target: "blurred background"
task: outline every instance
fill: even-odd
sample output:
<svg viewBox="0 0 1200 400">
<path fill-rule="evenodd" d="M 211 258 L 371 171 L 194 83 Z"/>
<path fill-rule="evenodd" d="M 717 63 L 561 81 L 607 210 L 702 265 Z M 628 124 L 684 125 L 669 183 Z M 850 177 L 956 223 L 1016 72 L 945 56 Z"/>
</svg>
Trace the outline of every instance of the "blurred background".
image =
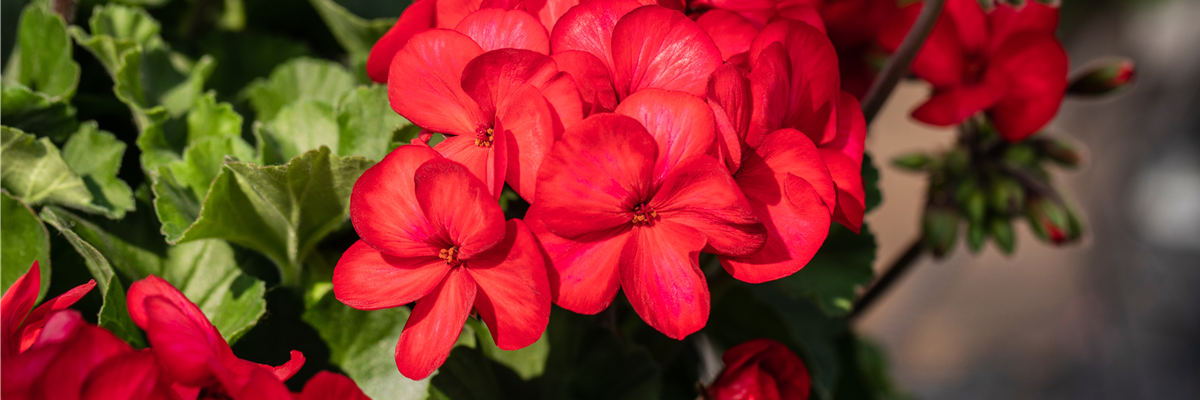
<svg viewBox="0 0 1200 400">
<path fill-rule="evenodd" d="M 1064 0 L 1061 36 L 1075 68 L 1096 58 L 1118 55 L 1133 58 L 1138 66 L 1138 85 L 1120 97 L 1102 101 L 1068 99 L 1047 133 L 1068 139 L 1087 150 L 1083 167 L 1056 171 L 1055 182 L 1085 215 L 1087 231 L 1084 242 L 1059 249 L 1037 240 L 1025 224 L 1018 224 L 1017 253 L 1007 258 L 991 245 L 974 257 L 962 245 L 942 261 L 924 257 L 857 323 L 860 331 L 886 348 L 897 384 L 919 399 L 1200 399 L 1200 0 L 1115 1 Z M 954 144 L 954 130 L 933 128 L 909 120 L 908 113 L 923 101 L 929 89 L 912 81 L 902 85 L 873 126 L 867 144 L 881 170 L 882 206 L 866 217 L 875 229 L 880 246 L 876 271 L 894 261 L 918 235 L 926 187 L 924 177 L 888 166 L 893 157 L 916 150 L 943 150 Z"/>
</svg>

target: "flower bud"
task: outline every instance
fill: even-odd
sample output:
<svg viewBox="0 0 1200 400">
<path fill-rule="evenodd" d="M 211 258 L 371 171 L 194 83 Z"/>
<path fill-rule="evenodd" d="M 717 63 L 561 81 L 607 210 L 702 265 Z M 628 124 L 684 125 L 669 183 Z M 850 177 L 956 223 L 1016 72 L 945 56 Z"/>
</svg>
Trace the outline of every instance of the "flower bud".
<svg viewBox="0 0 1200 400">
<path fill-rule="evenodd" d="M 1110 94 L 1128 85 L 1135 78 L 1136 72 L 1134 63 L 1130 59 L 1118 58 L 1114 59 L 1104 60 L 1091 63 L 1072 75 L 1067 91 L 1068 94 L 1081 96 L 1096 97 Z"/>
<path fill-rule="evenodd" d="M 1053 139 L 1045 139 L 1037 142 L 1037 146 L 1040 153 L 1051 160 L 1061 165 L 1068 167 L 1076 167 L 1080 164 L 1081 157 L 1078 151 L 1072 146 L 1063 140 Z"/>
<path fill-rule="evenodd" d="M 933 163 L 933 158 L 924 153 L 912 153 L 897 157 L 893 161 L 893 165 L 903 169 L 917 171 L 924 169 Z"/>
<path fill-rule="evenodd" d="M 1012 178 L 1001 177 L 994 180 L 989 189 L 988 199 L 992 210 L 1003 215 L 1011 215 L 1017 213 L 1024 200 L 1025 196 L 1023 187 Z"/>
<path fill-rule="evenodd" d="M 968 223 L 967 236 L 967 241 L 969 249 L 972 253 L 977 253 L 981 250 L 986 239 L 987 231 L 985 224 L 982 219 L 978 221 L 971 221 Z"/>
<path fill-rule="evenodd" d="M 803 362 L 783 344 L 769 339 L 757 339 L 743 343 L 728 350 L 722 357 L 726 367 L 708 390 L 707 400 L 764 399 L 804 399 L 808 397 L 811 385 L 811 379 Z"/>
<path fill-rule="evenodd" d="M 937 257 L 942 257 L 952 250 L 956 239 L 959 216 L 956 210 L 945 207 L 929 206 L 925 211 L 923 223 L 923 240 L 926 247 Z"/>
<path fill-rule="evenodd" d="M 1062 205 L 1048 198 L 1030 198 L 1026 207 L 1026 216 L 1035 233 L 1041 238 L 1054 244 L 1063 244 L 1078 237 L 1078 233 L 1073 230 L 1070 213 Z"/>
<path fill-rule="evenodd" d="M 989 220 L 988 228 L 991 235 L 1000 250 L 1006 254 L 1011 255 L 1015 248 L 1015 237 L 1011 221 L 1006 218 L 1000 218 L 996 217 Z"/>
</svg>

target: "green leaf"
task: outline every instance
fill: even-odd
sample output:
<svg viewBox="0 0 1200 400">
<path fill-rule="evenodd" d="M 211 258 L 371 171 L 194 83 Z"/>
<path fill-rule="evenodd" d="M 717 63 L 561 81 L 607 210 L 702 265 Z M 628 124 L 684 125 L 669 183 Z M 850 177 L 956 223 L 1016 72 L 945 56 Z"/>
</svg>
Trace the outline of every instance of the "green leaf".
<svg viewBox="0 0 1200 400">
<path fill-rule="evenodd" d="M 95 205 L 110 211 L 106 213 L 110 218 L 122 218 L 126 212 L 134 210 L 135 205 L 131 188 L 117 176 L 124 153 L 126 145 L 109 132 L 100 131 L 95 121 L 82 124 L 79 131 L 70 137 L 63 148 L 62 156 L 67 165 L 74 171 L 79 171 L 79 175 L 91 193 Z"/>
<path fill-rule="evenodd" d="M 236 94 L 254 79 L 268 76 L 275 67 L 291 59 L 311 55 L 311 51 L 306 44 L 284 37 L 248 31 L 236 32 L 217 31 L 199 41 L 200 53 L 211 55 L 216 60 L 216 66 L 206 86 L 220 94 L 223 99 Z"/>
<path fill-rule="evenodd" d="M 284 285 L 300 285 L 301 264 L 315 244 L 347 220 L 350 191 L 355 181 L 373 162 L 361 157 L 343 157 L 332 155 L 327 147 L 300 155 L 283 166 L 263 166 L 241 162 L 227 162 L 210 188 L 197 220 L 179 237 L 168 236 L 168 242 L 184 242 L 207 238 L 222 238 L 265 254 L 278 265 Z"/>
<path fill-rule="evenodd" d="M 811 300 L 825 313 L 831 316 L 842 316 L 848 314 L 857 296 L 856 288 L 869 284 L 874 275 L 872 267 L 876 251 L 876 241 L 868 226 L 864 224 L 860 234 L 856 234 L 838 224 L 832 224 L 828 237 L 822 247 L 808 264 L 797 273 L 776 281 L 782 291 L 794 297 L 805 297 Z"/>
<path fill-rule="evenodd" d="M 330 363 L 336 365 L 358 384 L 365 394 L 375 399 L 421 400 L 426 398 L 430 380 L 413 381 L 400 374 L 396 368 L 394 350 L 410 312 L 407 308 L 401 307 L 371 311 L 360 311 L 347 306 L 336 300 L 332 293 L 327 293 L 318 303 L 304 313 L 302 319 L 316 329 L 330 350 Z"/>
<path fill-rule="evenodd" d="M 58 214 L 69 215 L 63 210 L 50 206 L 43 209 L 40 216 L 45 222 L 58 230 L 84 259 L 87 267 L 96 281 L 103 297 L 103 301 L 98 318 L 98 325 L 110 331 L 135 347 L 145 347 L 146 343 L 139 328 L 133 323 L 126 306 L 125 290 L 110 264 L 100 252 L 70 229 L 71 223 L 60 218 Z"/>
<path fill-rule="evenodd" d="M 27 87 L 18 83 L 2 83 L 0 90 L 0 118 L 5 125 L 51 138 L 56 141 L 60 141 L 77 130 L 76 111 L 67 100 L 32 91 Z"/>
<path fill-rule="evenodd" d="M 247 266 L 254 261 L 248 252 L 236 249 L 227 242 L 219 240 L 203 240 L 167 247 L 156 233 L 139 239 L 118 235 L 154 232 L 152 216 L 134 214 L 107 230 L 94 223 L 62 211 L 56 211 L 62 226 L 70 226 L 72 232 L 97 249 L 121 273 L 132 280 L 139 280 L 151 275 L 159 276 L 172 284 L 199 307 L 228 342 L 233 343 L 257 323 L 266 311 L 265 294 L 266 288 L 263 282 L 245 273 L 239 266 Z"/>
<path fill-rule="evenodd" d="M 144 9 L 114 4 L 94 7 L 92 16 L 89 20 L 91 36 L 75 25 L 70 28 L 72 34 L 82 47 L 89 49 L 106 68 L 111 75 L 116 75 L 122 63 L 121 55 L 137 46 L 156 47 L 162 46 L 160 35 L 161 27 Z"/>
<path fill-rule="evenodd" d="M 328 102 L 312 99 L 304 99 L 283 106 L 272 120 L 262 126 L 261 134 L 265 141 L 264 152 L 264 161 L 268 164 L 280 164 L 309 150 L 324 146 L 330 148 L 334 154 L 342 154 L 338 151 L 339 133 L 334 108 Z"/>
<path fill-rule="evenodd" d="M 339 130 L 338 154 L 343 156 L 358 155 L 374 160 L 380 160 L 390 152 L 392 143 L 407 143 L 419 133 L 419 128 L 391 109 L 385 84 L 384 85 L 361 86 L 345 94 L 337 103 L 337 122 Z"/>
<path fill-rule="evenodd" d="M 6 192 L 0 192 L 0 246 L 3 250 L 0 254 L 0 284 L 4 293 L 22 275 L 29 271 L 34 261 L 38 261 L 41 272 L 41 287 L 39 291 L 39 299 L 44 296 L 49 287 L 50 279 L 49 235 L 45 227 L 31 208 L 11 196 Z"/>
<path fill-rule="evenodd" d="M 876 208 L 882 201 L 882 194 L 879 187 L 879 169 L 873 164 L 873 159 L 869 153 L 864 153 L 863 164 L 862 168 L 863 182 L 865 190 L 865 212 L 869 212 Z"/>
<path fill-rule="evenodd" d="M 0 126 L 0 185 L 12 195 L 29 204 L 51 203 L 64 205 L 92 212 L 103 212 L 104 210 L 92 204 L 93 198 L 84 181 L 72 171 L 55 146 L 46 138 L 38 139 L 17 129 Z"/>
<path fill-rule="evenodd" d="M 256 111 L 258 120 L 268 121 L 274 118 L 284 106 L 300 100 L 309 99 L 330 103 L 355 87 L 355 77 L 339 64 L 329 61 L 307 58 L 298 58 L 281 65 L 272 72 L 268 79 L 259 79 L 251 83 L 246 89 L 246 93 L 252 106 Z"/>
<path fill-rule="evenodd" d="M 523 380 L 529 380 L 540 376 L 544 373 L 546 360 L 550 351 L 548 336 L 544 332 L 539 340 L 524 348 L 510 351 L 501 349 L 496 345 L 490 331 L 482 321 L 469 319 L 468 324 L 472 324 L 475 332 L 478 336 L 479 347 L 484 356 L 512 370 Z"/>
<path fill-rule="evenodd" d="M 74 93 L 79 82 L 80 75 L 79 66 L 72 58 L 72 43 L 67 32 L 66 24 L 60 16 L 38 3 L 25 7 L 19 23 L 18 44 L 20 51 L 17 71 L 6 71 L 5 79 L 22 84 L 34 91 L 43 93 L 54 99 L 69 99 Z"/>
<path fill-rule="evenodd" d="M 547 330 L 550 346 L 544 374 L 540 379 L 543 399 L 585 400 L 618 399 L 624 400 L 647 399 L 658 399 L 661 391 L 661 372 L 650 353 L 644 348 L 633 346 L 619 340 L 609 331 L 594 323 L 591 316 L 580 315 L 556 307 L 552 312 Z"/>
<path fill-rule="evenodd" d="M 386 2 L 370 1 L 344 0 L 340 2 L 332 0 L 309 0 L 324 21 L 330 31 L 345 50 L 352 54 L 361 54 L 368 53 L 376 41 L 394 25 L 401 12 L 409 5 L 410 1 L 390 1 Z"/>
</svg>

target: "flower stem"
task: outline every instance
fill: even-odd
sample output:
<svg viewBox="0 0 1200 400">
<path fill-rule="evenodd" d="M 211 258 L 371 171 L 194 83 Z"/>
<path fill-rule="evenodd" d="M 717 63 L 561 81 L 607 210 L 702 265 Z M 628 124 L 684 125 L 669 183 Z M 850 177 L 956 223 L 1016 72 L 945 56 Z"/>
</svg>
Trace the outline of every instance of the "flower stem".
<svg viewBox="0 0 1200 400">
<path fill-rule="evenodd" d="M 877 115 L 884 103 L 894 90 L 899 81 L 907 72 L 911 63 L 929 35 L 943 8 L 945 0 L 929 0 L 924 3 L 923 8 L 913 26 L 903 40 L 899 48 L 886 62 L 880 74 L 870 88 L 862 103 L 862 108 L 868 127 Z"/>
<path fill-rule="evenodd" d="M 856 303 L 847 318 L 851 321 L 860 316 L 908 270 L 918 260 L 925 250 L 921 239 L 917 238 L 909 247 L 884 273 L 867 291 Z"/>
</svg>

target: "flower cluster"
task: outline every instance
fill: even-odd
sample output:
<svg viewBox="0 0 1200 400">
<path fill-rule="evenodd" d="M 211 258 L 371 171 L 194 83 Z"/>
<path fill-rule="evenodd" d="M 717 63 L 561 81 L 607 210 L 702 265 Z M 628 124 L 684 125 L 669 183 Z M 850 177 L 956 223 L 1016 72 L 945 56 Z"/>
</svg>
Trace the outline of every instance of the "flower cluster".
<svg viewBox="0 0 1200 400">
<path fill-rule="evenodd" d="M 290 393 L 283 382 L 295 374 L 304 363 L 303 355 L 293 350 L 290 362 L 276 367 L 266 366 L 237 358 L 225 340 L 195 304 L 163 279 L 153 276 L 134 283 L 128 293 L 127 306 L 134 323 L 145 331 L 151 348 L 137 350 L 108 330 L 85 322 L 79 312 L 67 309 L 95 286 L 94 281 L 70 290 L 34 309 L 40 286 L 40 269 L 37 262 L 13 284 L 0 301 L 0 328 L 3 345 L 0 351 L 3 378 L 0 391 L 5 399 L 256 399 L 282 400 L 367 399 L 353 382 L 343 375 L 323 372 L 309 380 L 301 393 Z"/>
</svg>

